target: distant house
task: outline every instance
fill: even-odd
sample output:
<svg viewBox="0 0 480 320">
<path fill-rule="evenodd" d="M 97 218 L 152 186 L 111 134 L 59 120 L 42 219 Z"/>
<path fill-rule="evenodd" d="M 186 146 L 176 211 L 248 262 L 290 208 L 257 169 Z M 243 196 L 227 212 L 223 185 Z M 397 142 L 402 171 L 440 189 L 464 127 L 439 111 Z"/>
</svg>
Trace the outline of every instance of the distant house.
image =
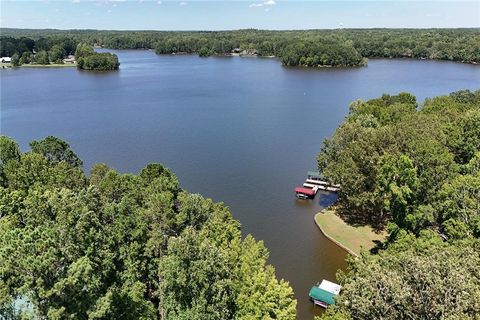
<svg viewBox="0 0 480 320">
<path fill-rule="evenodd" d="M 11 57 L 1 57 L 0 60 L 1 63 L 11 63 Z"/>
<path fill-rule="evenodd" d="M 66 64 L 71 64 L 75 63 L 75 56 L 72 55 L 68 55 L 68 57 L 64 59 L 63 58 L 63 63 Z"/>
</svg>

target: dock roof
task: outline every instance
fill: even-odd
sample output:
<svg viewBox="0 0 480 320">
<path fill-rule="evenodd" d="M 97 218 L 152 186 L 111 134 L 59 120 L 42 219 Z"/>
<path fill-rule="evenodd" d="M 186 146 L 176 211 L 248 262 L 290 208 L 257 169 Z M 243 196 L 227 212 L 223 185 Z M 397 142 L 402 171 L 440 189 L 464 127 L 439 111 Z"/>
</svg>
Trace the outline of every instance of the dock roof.
<svg viewBox="0 0 480 320">
<path fill-rule="evenodd" d="M 313 286 L 309 292 L 309 296 L 314 300 L 320 301 L 325 303 L 328 305 L 336 304 L 334 298 L 336 295 L 332 293 L 320 288 L 317 286 Z"/>
<path fill-rule="evenodd" d="M 331 282 L 327 280 L 322 280 L 321 284 L 319 285 L 319 289 L 320 288 L 336 295 L 338 295 L 340 292 L 342 287 L 339 285 L 335 283 Z"/>
<path fill-rule="evenodd" d="M 295 190 L 296 193 L 301 193 L 312 196 L 315 195 L 316 192 L 312 189 L 301 187 L 296 187 Z"/>
</svg>

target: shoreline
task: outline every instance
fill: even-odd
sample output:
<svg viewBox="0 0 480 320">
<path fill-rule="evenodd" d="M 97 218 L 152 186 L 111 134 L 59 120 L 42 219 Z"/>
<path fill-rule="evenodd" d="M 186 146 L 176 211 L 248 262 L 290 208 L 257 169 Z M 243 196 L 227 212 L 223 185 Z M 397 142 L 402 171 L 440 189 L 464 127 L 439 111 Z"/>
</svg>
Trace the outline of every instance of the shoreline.
<svg viewBox="0 0 480 320">
<path fill-rule="evenodd" d="M 333 237 L 331 236 L 326 232 L 324 230 L 321 226 L 319 222 L 317 220 L 317 216 L 322 214 L 322 212 L 319 212 L 315 214 L 314 219 L 315 223 L 320 230 L 321 232 L 326 238 L 334 243 L 342 249 L 348 253 L 354 255 L 352 256 L 358 257 L 358 255 L 352 250 L 342 244 Z"/>
<path fill-rule="evenodd" d="M 376 242 L 385 240 L 388 234 L 384 231 L 379 233 L 375 232 L 370 226 L 353 226 L 348 224 L 335 213 L 335 209 L 327 208 L 316 214 L 315 213 L 314 220 L 317 226 L 325 237 L 344 250 L 356 257 L 358 257 L 362 250 L 369 250 L 375 247 Z"/>
<path fill-rule="evenodd" d="M 70 68 L 78 66 L 75 64 L 51 64 L 47 65 L 35 64 L 26 64 L 18 66 L 13 66 L 10 64 L 2 63 L 0 66 L 1 69 L 12 68 L 12 69 L 15 68 Z"/>
</svg>

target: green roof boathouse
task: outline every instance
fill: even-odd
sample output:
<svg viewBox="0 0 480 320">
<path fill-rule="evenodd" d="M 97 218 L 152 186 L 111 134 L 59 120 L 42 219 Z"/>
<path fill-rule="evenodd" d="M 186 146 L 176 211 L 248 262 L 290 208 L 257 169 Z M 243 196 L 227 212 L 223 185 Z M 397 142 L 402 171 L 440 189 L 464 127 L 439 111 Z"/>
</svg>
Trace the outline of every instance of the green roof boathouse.
<svg viewBox="0 0 480 320">
<path fill-rule="evenodd" d="M 339 293 L 341 289 L 341 286 L 327 280 L 322 280 L 321 284 L 318 284 L 312 287 L 309 293 L 309 295 L 314 304 L 322 307 L 326 308 L 330 305 L 335 304 L 335 298 Z"/>
</svg>

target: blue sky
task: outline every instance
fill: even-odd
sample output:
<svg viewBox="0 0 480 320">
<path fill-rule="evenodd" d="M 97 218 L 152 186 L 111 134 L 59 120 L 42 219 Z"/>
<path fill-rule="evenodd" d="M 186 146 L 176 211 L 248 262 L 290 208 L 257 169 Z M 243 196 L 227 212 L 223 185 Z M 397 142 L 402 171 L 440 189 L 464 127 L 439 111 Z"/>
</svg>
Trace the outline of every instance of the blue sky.
<svg viewBox="0 0 480 320">
<path fill-rule="evenodd" d="M 272 29 L 287 29 L 344 28 L 399 27 L 423 28 L 434 27 L 480 27 L 480 1 L 395 1 L 391 0 L 377 1 L 300 1 L 292 0 L 288 1 L 278 0 L 209 1 L 189 0 L 178 1 L 126 0 L 70 0 L 8 1 L 0 0 L 0 27 L 31 28 L 85 29 L 147 30 L 225 30 L 247 28 Z"/>
</svg>

